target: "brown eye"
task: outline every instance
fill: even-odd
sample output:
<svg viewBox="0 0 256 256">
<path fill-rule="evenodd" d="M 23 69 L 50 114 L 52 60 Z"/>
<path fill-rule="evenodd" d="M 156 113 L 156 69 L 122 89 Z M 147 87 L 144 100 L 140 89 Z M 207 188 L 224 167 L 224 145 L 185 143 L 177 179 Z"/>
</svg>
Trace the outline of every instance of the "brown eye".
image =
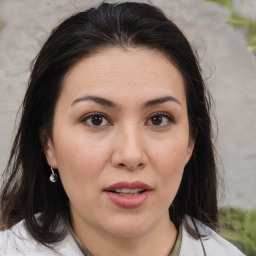
<svg viewBox="0 0 256 256">
<path fill-rule="evenodd" d="M 162 121 L 162 117 L 159 115 L 157 115 L 153 117 L 152 116 L 151 121 L 153 125 L 158 125 L 156 126 L 161 125 Z"/>
<path fill-rule="evenodd" d="M 95 115 L 91 117 L 91 123 L 95 126 L 100 126 L 101 125 L 103 121 L 103 117 L 99 115 Z"/>
<path fill-rule="evenodd" d="M 94 114 L 90 114 L 85 117 L 82 121 L 84 123 L 89 126 L 96 127 L 106 126 L 110 124 L 108 120 L 104 115 L 99 113 L 100 114 L 94 113 L 96 114 L 92 113 Z"/>
<path fill-rule="evenodd" d="M 152 115 L 149 119 L 147 123 L 148 125 L 157 126 L 165 126 L 169 124 L 173 123 L 173 118 L 167 114 L 163 113 L 159 113 Z"/>
</svg>

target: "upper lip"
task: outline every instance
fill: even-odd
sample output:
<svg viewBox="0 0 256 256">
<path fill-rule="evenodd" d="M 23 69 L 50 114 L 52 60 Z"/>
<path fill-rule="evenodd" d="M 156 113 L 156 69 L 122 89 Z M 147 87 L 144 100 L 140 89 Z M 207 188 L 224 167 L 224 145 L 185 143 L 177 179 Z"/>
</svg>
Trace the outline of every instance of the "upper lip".
<svg viewBox="0 0 256 256">
<path fill-rule="evenodd" d="M 149 185 L 143 182 L 139 181 L 131 182 L 122 181 L 120 182 L 115 183 L 104 189 L 104 191 L 111 191 L 117 189 L 125 188 L 130 189 L 134 189 L 139 188 L 145 190 L 152 190 L 152 187 Z"/>
</svg>

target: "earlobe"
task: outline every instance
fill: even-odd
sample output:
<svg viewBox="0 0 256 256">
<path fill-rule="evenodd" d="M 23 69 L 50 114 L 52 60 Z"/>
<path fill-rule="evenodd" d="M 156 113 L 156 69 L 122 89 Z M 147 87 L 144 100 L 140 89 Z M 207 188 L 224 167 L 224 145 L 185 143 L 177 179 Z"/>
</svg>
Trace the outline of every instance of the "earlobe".
<svg viewBox="0 0 256 256">
<path fill-rule="evenodd" d="M 49 165 L 50 166 L 55 169 L 57 169 L 57 163 L 55 153 L 54 145 L 51 139 L 49 137 L 44 144 L 43 147 L 44 153 L 46 158 Z"/>
</svg>

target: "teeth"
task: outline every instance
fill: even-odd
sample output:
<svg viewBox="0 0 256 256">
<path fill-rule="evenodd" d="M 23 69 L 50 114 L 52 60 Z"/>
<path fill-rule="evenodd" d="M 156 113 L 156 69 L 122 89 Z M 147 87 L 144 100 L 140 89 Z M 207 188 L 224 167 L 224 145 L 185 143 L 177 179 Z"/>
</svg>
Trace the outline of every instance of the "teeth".
<svg viewBox="0 0 256 256">
<path fill-rule="evenodd" d="M 132 193 L 117 193 L 121 196 L 127 197 L 137 195 L 140 193 L 130 194 Z"/>
<path fill-rule="evenodd" d="M 122 188 L 118 189 L 113 190 L 118 193 L 125 194 L 138 194 L 136 193 L 140 192 L 145 190 L 141 188 L 131 189 L 125 188 Z"/>
</svg>

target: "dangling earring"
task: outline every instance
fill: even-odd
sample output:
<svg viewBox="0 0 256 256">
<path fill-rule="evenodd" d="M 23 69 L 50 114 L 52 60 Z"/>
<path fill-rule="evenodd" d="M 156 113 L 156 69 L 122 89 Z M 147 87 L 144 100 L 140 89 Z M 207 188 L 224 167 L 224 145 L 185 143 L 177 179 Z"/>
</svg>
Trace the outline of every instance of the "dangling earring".
<svg viewBox="0 0 256 256">
<path fill-rule="evenodd" d="M 58 178 L 57 174 L 55 174 L 53 168 L 51 167 L 50 166 L 52 173 L 49 178 L 50 181 L 54 183 L 56 182 Z"/>
</svg>

